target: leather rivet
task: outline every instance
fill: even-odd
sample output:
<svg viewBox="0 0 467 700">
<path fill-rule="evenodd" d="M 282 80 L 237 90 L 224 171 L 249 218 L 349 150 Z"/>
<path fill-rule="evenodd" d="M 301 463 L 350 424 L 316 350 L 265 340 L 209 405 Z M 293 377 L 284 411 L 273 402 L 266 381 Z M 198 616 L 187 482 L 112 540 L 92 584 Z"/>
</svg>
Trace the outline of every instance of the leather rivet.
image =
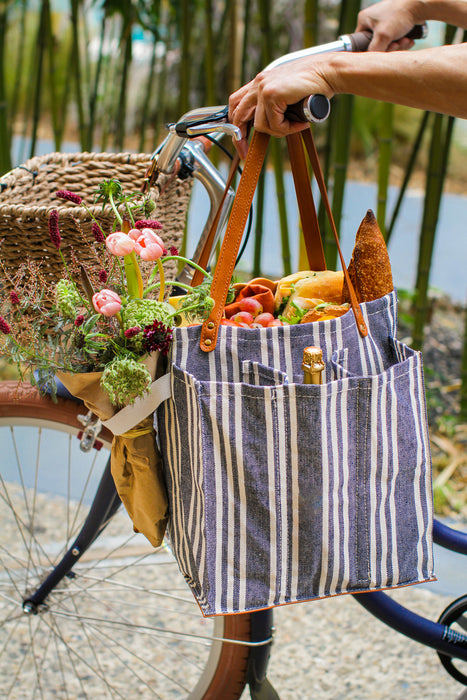
<svg viewBox="0 0 467 700">
<path fill-rule="evenodd" d="M 210 346 L 212 342 L 211 339 L 210 340 L 209 338 L 205 340 L 205 344 L 206 346 Z"/>
<path fill-rule="evenodd" d="M 209 321 L 211 322 L 208 322 L 207 327 L 209 330 L 213 330 L 215 326 L 214 322 L 213 321 Z"/>
</svg>

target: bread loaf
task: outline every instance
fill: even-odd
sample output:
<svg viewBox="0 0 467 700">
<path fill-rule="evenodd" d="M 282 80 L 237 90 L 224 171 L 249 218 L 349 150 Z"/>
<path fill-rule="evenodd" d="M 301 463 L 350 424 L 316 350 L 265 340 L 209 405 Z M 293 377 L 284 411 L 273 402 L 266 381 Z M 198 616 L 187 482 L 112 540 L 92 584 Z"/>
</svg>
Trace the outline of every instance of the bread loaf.
<svg viewBox="0 0 467 700">
<path fill-rule="evenodd" d="M 283 278 L 278 282 L 275 297 L 275 305 L 276 311 L 283 307 L 287 300 L 294 295 L 302 298 L 315 299 L 319 299 L 329 302 L 340 304 L 342 300 L 343 284 L 343 273 L 340 271 L 334 271 L 327 270 L 323 271 L 301 271 Z"/>
<path fill-rule="evenodd" d="M 323 303 L 307 311 L 300 321 L 300 323 L 306 323 L 340 317 L 349 311 L 350 305 L 347 303 L 339 305 L 335 304 L 327 304 Z"/>
<path fill-rule="evenodd" d="M 354 286 L 358 302 L 370 301 L 381 297 L 392 291 L 394 287 L 389 257 L 385 242 L 375 216 L 372 210 L 368 210 L 358 229 L 351 260 L 348 267 L 349 276 Z M 346 283 L 344 281 L 343 290 L 343 302 L 350 302 L 350 297 Z"/>
</svg>

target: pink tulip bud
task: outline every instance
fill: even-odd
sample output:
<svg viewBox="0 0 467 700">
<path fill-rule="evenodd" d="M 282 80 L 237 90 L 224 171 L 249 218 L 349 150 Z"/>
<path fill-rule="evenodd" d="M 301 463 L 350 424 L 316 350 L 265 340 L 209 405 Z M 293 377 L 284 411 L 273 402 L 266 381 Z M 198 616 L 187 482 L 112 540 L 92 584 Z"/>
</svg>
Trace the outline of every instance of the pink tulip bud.
<svg viewBox="0 0 467 700">
<path fill-rule="evenodd" d="M 165 248 L 162 239 L 151 228 L 144 228 L 141 230 L 135 229 L 130 230 L 128 236 L 134 241 L 135 251 L 144 261 L 154 261 L 161 257 L 164 253 Z"/>
<path fill-rule="evenodd" d="M 96 311 L 101 314 L 108 317 L 116 315 L 120 311 L 122 302 L 118 294 L 111 290 L 104 289 L 99 292 L 95 293 L 92 298 L 93 305 Z"/>
<path fill-rule="evenodd" d="M 112 254 L 119 256 L 124 256 L 130 254 L 135 249 L 135 243 L 126 233 L 119 231 L 108 235 L 105 241 L 107 247 Z"/>
</svg>

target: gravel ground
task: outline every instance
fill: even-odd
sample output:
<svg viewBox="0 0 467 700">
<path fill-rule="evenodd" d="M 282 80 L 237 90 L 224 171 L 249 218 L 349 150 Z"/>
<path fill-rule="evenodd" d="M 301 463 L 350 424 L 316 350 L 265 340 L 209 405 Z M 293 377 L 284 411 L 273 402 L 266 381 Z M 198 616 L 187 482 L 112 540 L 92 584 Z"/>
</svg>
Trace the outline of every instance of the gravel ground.
<svg viewBox="0 0 467 700">
<path fill-rule="evenodd" d="M 270 662 L 268 677 L 282 700 L 361 700 L 368 698 L 375 700 L 390 700 L 410 698 L 414 700 L 456 700 L 465 688 L 449 676 L 441 665 L 435 652 L 397 633 L 369 614 L 350 596 L 341 596 L 333 599 L 283 607 L 275 611 L 276 638 Z M 427 586 L 399 590 L 391 594 L 397 601 L 414 611 L 435 620 L 452 599 L 430 592 Z M 249 692 L 245 690 L 241 700 L 249 699 Z"/>
</svg>

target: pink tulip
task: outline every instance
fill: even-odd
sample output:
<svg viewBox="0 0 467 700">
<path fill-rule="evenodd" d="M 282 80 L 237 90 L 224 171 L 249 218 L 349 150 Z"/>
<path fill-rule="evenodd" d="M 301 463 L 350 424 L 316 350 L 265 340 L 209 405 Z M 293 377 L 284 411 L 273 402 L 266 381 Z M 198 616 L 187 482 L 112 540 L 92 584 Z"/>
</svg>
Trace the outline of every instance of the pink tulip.
<svg viewBox="0 0 467 700">
<path fill-rule="evenodd" d="M 122 302 L 118 294 L 109 289 L 104 289 L 99 292 L 95 293 L 92 298 L 93 306 L 97 312 L 107 317 L 113 316 L 120 312 Z"/>
<path fill-rule="evenodd" d="M 144 261 L 153 261 L 158 259 L 164 254 L 165 248 L 163 241 L 155 232 L 155 231 L 149 228 L 143 228 L 142 230 L 134 229 L 130 230 L 128 236 L 134 241 L 135 251 Z"/>
<path fill-rule="evenodd" d="M 119 256 L 124 256 L 130 254 L 135 249 L 135 243 L 126 233 L 119 231 L 108 235 L 105 241 L 107 247 L 112 254 Z"/>
</svg>

